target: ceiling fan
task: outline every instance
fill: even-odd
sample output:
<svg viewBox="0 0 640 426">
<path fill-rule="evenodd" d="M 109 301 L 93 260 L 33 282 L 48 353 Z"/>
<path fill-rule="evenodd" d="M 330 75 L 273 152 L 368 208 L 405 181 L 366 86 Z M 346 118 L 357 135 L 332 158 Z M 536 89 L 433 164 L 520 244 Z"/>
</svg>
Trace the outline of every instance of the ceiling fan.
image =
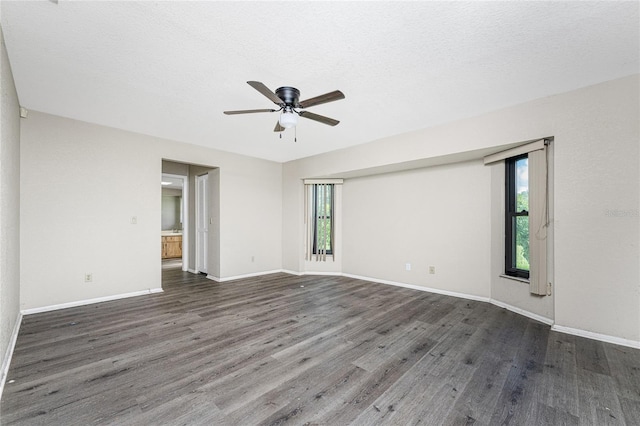
<svg viewBox="0 0 640 426">
<path fill-rule="evenodd" d="M 279 109 L 258 109 L 246 110 L 224 111 L 226 115 L 282 111 L 278 121 L 273 132 L 281 132 L 288 128 L 296 127 L 297 121 L 297 116 L 303 117 L 309 119 L 332 126 L 337 125 L 340 121 L 304 110 L 309 107 L 338 100 L 346 98 L 344 94 L 338 90 L 331 92 L 312 98 L 303 101 L 299 101 L 300 91 L 295 88 L 286 86 L 278 88 L 274 93 L 261 82 L 255 81 L 248 81 L 247 83 L 277 105 Z"/>
</svg>

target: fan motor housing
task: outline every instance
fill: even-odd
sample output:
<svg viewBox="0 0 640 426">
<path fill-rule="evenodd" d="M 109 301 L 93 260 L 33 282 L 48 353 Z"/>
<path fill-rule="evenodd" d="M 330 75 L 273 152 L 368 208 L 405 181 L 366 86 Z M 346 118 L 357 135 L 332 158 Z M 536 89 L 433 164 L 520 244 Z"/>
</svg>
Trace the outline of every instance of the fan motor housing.
<svg viewBox="0 0 640 426">
<path fill-rule="evenodd" d="M 279 88 L 275 90 L 276 95 L 282 100 L 284 104 L 289 105 L 296 107 L 298 106 L 300 92 L 298 89 L 291 87 L 285 86 Z"/>
</svg>

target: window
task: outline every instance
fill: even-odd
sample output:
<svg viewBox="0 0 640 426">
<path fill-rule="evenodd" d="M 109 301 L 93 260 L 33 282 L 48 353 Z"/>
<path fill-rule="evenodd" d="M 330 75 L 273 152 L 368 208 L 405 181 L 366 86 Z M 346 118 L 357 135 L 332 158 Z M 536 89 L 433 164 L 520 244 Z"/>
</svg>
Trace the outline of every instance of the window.
<svg viewBox="0 0 640 426">
<path fill-rule="evenodd" d="M 339 212 L 339 205 L 341 193 L 340 187 L 343 183 L 343 179 L 320 179 L 311 178 L 303 180 L 304 186 L 305 260 L 310 261 L 323 262 L 336 260 L 336 233 L 338 229 L 335 222 L 340 219 L 336 217 L 336 208 Z"/>
<path fill-rule="evenodd" d="M 549 248 L 553 247 L 552 234 L 549 235 L 552 223 L 549 199 L 552 183 L 549 171 L 552 158 L 551 144 L 553 137 L 531 141 L 509 149 L 489 155 L 484 158 L 484 164 L 497 166 L 500 161 L 500 167 L 505 167 L 505 250 L 505 275 L 528 279 L 530 294 L 542 296 L 551 294 L 551 282 L 547 265 Z"/>
<path fill-rule="evenodd" d="M 336 205 L 339 201 L 341 193 L 340 187 L 343 183 L 343 179 L 311 179 L 304 179 L 304 190 L 305 254 L 305 260 L 323 262 L 336 260 L 336 234 L 337 230 L 336 221 L 340 219 L 336 217 Z"/>
<path fill-rule="evenodd" d="M 505 160 L 506 168 L 505 174 L 506 192 L 506 202 L 505 223 L 506 227 L 505 240 L 505 275 L 529 279 L 530 268 L 530 240 L 529 201 L 529 162 L 528 153 Z"/>
<path fill-rule="evenodd" d="M 333 252 L 333 232 L 332 228 L 333 206 L 333 202 L 334 184 L 319 184 L 313 186 L 313 254 L 317 254 L 331 255 Z"/>
</svg>

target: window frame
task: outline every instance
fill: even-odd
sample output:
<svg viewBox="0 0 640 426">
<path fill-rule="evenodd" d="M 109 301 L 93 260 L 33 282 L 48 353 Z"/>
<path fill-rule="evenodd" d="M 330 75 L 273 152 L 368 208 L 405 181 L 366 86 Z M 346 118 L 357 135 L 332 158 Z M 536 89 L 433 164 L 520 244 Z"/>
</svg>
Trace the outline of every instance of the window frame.
<svg viewBox="0 0 640 426">
<path fill-rule="evenodd" d="M 313 237 L 312 254 L 315 255 L 321 254 L 318 249 L 318 224 L 319 220 L 326 220 L 327 215 L 320 215 L 318 211 L 318 190 L 321 185 L 313 185 L 312 193 L 313 201 L 312 207 L 313 215 Z M 334 211 L 335 189 L 335 184 L 324 184 L 324 188 L 329 188 L 330 192 L 329 197 L 329 205 L 330 203 L 328 214 L 330 232 L 329 233 L 329 249 L 323 252 L 327 256 L 333 256 L 334 240 Z"/>
<path fill-rule="evenodd" d="M 514 226 L 514 218 L 525 216 L 529 218 L 529 211 L 523 210 L 519 212 L 516 211 L 517 203 L 516 182 L 517 180 L 516 165 L 518 161 L 528 157 L 528 153 L 505 159 L 505 242 L 504 246 L 505 250 L 505 275 L 529 280 L 530 275 L 530 271 L 511 266 L 516 264 L 515 260 L 516 252 L 515 248 L 516 244 L 515 240 L 516 236 L 515 234 L 516 230 Z"/>
</svg>

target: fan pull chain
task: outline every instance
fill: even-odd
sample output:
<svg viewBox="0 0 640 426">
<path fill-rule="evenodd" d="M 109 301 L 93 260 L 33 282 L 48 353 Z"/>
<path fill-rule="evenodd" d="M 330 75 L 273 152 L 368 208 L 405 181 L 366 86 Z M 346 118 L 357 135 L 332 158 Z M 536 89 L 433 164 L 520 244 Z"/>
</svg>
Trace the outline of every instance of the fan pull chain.
<svg viewBox="0 0 640 426">
<path fill-rule="evenodd" d="M 294 127 L 294 142 L 297 142 L 297 127 L 298 126 Z"/>
</svg>

